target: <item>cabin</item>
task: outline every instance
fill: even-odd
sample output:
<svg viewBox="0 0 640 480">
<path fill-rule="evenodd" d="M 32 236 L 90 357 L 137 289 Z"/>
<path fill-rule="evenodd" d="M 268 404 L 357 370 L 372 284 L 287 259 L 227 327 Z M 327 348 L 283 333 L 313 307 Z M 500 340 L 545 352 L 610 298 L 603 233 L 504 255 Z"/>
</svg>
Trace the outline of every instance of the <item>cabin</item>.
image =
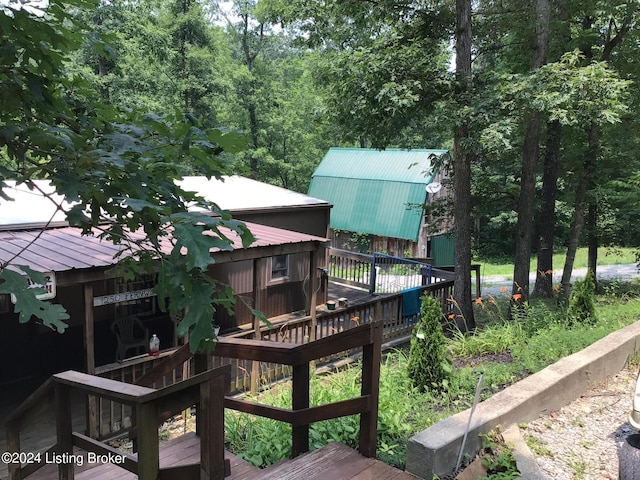
<svg viewBox="0 0 640 480">
<path fill-rule="evenodd" d="M 452 219 L 446 216 L 433 214 L 426 206 L 445 205 L 452 197 L 446 170 L 449 155 L 446 150 L 414 149 L 410 150 L 396 149 L 379 150 L 356 148 L 330 148 L 313 174 L 308 192 L 310 196 L 325 199 L 333 205 L 330 222 L 332 247 L 363 253 L 381 252 L 398 257 L 431 258 L 436 265 L 454 265 L 453 237 L 446 232 L 451 231 Z"/>
<path fill-rule="evenodd" d="M 53 204 L 43 195 L 22 185 L 6 182 L 10 187 L 4 191 L 13 201 L 0 200 L 0 261 L 26 265 L 45 274 L 48 280 L 44 298 L 64 306 L 70 316 L 66 333 L 59 334 L 35 322 L 19 323 L 10 295 L 0 295 L 0 318 L 4 332 L 0 339 L 0 387 L 5 392 L 29 392 L 52 374 L 70 369 L 92 373 L 101 366 L 113 363 L 117 358 L 119 339 L 112 326 L 124 318 L 135 317 L 142 335 L 157 334 L 161 350 L 178 346 L 175 329 L 177 320 L 160 310 L 154 293 L 155 275 L 149 275 L 130 280 L 118 277 L 112 268 L 115 263 L 114 256 L 121 247 L 92 236 L 83 236 L 79 229 L 69 226 L 60 212 L 54 214 Z M 200 193 L 206 200 L 213 201 L 245 222 L 257 240 L 244 250 L 239 240 L 231 236 L 238 248 L 232 252 L 212 251 L 215 261 L 209 272 L 211 276 L 230 285 L 237 299 L 235 316 L 219 310 L 212 321 L 221 328 L 221 334 L 253 329 L 255 319 L 248 306 L 256 308 L 270 318 L 300 310 L 310 310 L 312 297 L 320 304 L 326 302 L 326 283 L 319 283 L 325 260 L 330 207 L 328 202 L 242 177 L 232 176 L 218 180 L 201 177 L 185 177 L 181 182 L 183 188 Z M 141 348 L 124 352 L 125 358 L 146 352 L 146 337 Z M 46 193 L 55 194 L 47 181 L 37 181 L 38 189 Z"/>
</svg>

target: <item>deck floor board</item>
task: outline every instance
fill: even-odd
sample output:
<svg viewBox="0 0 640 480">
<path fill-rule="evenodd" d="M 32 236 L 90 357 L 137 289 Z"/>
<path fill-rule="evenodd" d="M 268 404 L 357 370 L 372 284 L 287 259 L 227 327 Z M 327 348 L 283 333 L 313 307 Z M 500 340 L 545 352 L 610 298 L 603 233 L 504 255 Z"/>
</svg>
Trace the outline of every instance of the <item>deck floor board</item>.
<svg viewBox="0 0 640 480">
<path fill-rule="evenodd" d="M 231 476 L 225 478 L 229 480 L 339 480 L 415 480 L 414 476 L 385 464 L 375 459 L 363 457 L 356 451 L 340 443 L 334 443 L 291 460 L 286 460 L 263 470 L 257 469 L 244 460 L 228 452 L 225 453 L 231 464 Z M 165 467 L 197 463 L 199 459 L 199 439 L 194 433 L 190 433 L 161 444 L 161 466 Z M 135 480 L 137 476 L 115 465 L 108 464 L 104 465 L 85 466 L 76 470 L 75 479 L 80 480 Z M 47 465 L 28 477 L 29 480 L 53 480 L 58 478 L 57 467 L 53 465 Z"/>
</svg>

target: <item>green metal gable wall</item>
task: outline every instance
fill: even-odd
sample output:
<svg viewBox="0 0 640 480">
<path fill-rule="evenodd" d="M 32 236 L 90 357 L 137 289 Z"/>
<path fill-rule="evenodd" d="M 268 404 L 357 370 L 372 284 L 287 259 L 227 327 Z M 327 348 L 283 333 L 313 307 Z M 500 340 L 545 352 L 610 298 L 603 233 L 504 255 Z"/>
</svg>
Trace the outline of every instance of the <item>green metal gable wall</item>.
<svg viewBox="0 0 640 480">
<path fill-rule="evenodd" d="M 433 176 L 429 174 L 432 154 L 439 156 L 447 152 L 443 150 L 399 150 L 393 149 L 382 151 L 366 149 L 353 149 L 331 148 L 316 170 L 312 178 L 308 195 L 328 201 L 333 205 L 331 212 L 331 228 L 417 241 L 421 222 L 422 212 L 420 208 L 410 208 L 409 205 L 422 205 L 426 198 L 425 186 L 432 181 Z"/>
</svg>

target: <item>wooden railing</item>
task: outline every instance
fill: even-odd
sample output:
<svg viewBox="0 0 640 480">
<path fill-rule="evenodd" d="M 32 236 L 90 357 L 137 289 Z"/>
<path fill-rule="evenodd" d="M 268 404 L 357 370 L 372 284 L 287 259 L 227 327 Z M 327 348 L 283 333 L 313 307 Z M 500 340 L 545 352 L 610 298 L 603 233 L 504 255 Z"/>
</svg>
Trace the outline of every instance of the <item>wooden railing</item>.
<svg viewBox="0 0 640 480">
<path fill-rule="evenodd" d="M 292 458 L 309 450 L 309 426 L 313 423 L 349 415 L 360 414 L 359 452 L 363 455 L 370 458 L 376 456 L 378 399 L 382 333 L 382 322 L 378 321 L 366 325 L 362 325 L 303 345 L 234 338 L 221 338 L 216 347 L 215 356 L 288 365 L 292 368 L 292 408 L 287 410 L 229 396 L 225 398 L 225 407 L 246 413 L 288 423 L 292 425 Z M 319 359 L 362 347 L 362 380 L 360 396 L 350 399 L 320 406 L 310 407 L 310 363 Z"/>
<path fill-rule="evenodd" d="M 329 249 L 329 280 L 334 281 L 361 288 L 369 289 L 372 273 L 372 256 L 333 248 Z"/>
<path fill-rule="evenodd" d="M 409 335 L 413 326 L 417 320 L 417 314 L 406 317 L 402 315 L 403 294 L 399 293 L 379 297 L 374 301 L 351 305 L 331 311 L 319 311 L 317 315 L 316 338 L 324 338 L 361 325 L 371 323 L 375 317 L 383 322 L 383 342 Z M 271 342 L 300 344 L 308 343 L 311 334 L 312 322 L 310 316 L 303 316 L 283 322 L 261 327 L 261 339 Z M 212 366 L 230 365 L 231 371 L 230 393 L 245 392 L 251 390 L 251 378 L 252 362 L 244 359 L 235 359 L 220 357 L 215 351 Z M 259 363 L 259 375 L 261 384 L 268 384 L 291 376 L 292 370 L 289 365 L 264 362 Z M 445 314 L 451 313 L 454 305 L 450 302 L 453 292 L 453 281 L 445 281 L 422 287 L 422 292 L 428 292 L 439 300 Z M 115 432 L 127 431 L 118 420 L 121 406 L 116 404 L 112 405 L 105 402 L 103 408 L 102 432 L 111 432 L 112 437 Z M 159 377 L 153 377 L 155 381 L 160 378 L 165 381 L 188 367 L 191 372 L 194 366 L 187 361 L 175 364 L 172 369 L 163 371 Z M 225 338 L 253 338 L 254 333 L 251 329 Z M 127 364 L 117 365 L 115 375 L 116 379 L 134 377 L 120 372 Z M 343 355 L 335 355 L 319 359 L 319 364 Z M 140 379 L 145 377 L 137 376 L 135 383 L 139 383 Z M 109 415 L 115 408 L 116 416 Z M 115 418 L 115 423 L 109 424 Z"/>
<path fill-rule="evenodd" d="M 57 443 L 47 450 L 71 458 L 75 447 L 114 459 L 120 467 L 137 475 L 140 480 L 183 478 L 220 479 L 230 474 L 230 466 L 224 457 L 224 395 L 229 382 L 229 368 L 220 368 L 201 373 L 171 386 L 156 390 L 73 371 L 69 371 L 54 375 L 48 382 L 9 416 L 6 425 L 8 451 L 14 453 L 20 452 L 20 431 L 25 425 L 29 410 L 50 391 L 54 390 L 57 433 Z M 80 391 L 92 396 L 130 405 L 135 411 L 137 447 L 137 456 L 126 454 L 106 444 L 78 432 L 72 432 L 71 411 L 71 391 Z M 198 404 L 200 415 L 198 420 L 201 441 L 200 460 L 198 464 L 160 469 L 158 426 L 164 419 L 192 405 Z M 9 480 L 22 479 L 47 463 L 41 459 L 25 467 L 19 462 L 9 463 Z M 72 479 L 74 475 L 74 461 L 58 463 L 59 479 Z"/>
<path fill-rule="evenodd" d="M 329 252 L 329 280 L 340 283 L 365 289 L 372 293 L 386 294 L 399 292 L 403 290 L 454 279 L 452 270 L 433 267 L 430 263 L 414 259 L 402 258 L 377 253 L 373 255 L 362 254 L 339 249 L 331 248 Z"/>
<path fill-rule="evenodd" d="M 373 301 L 317 313 L 316 339 L 324 338 L 372 322 L 375 317 L 383 323 L 383 342 L 409 335 L 418 315 L 402 316 L 403 293 L 397 293 L 378 297 Z M 175 350 L 164 352 L 160 358 L 147 357 L 129 362 L 102 367 L 98 372 L 100 376 L 126 382 L 159 388 L 188 377 L 193 370 L 193 361 L 186 355 L 188 347 L 181 347 L 179 355 L 171 355 Z M 129 406 L 105 399 L 98 402 L 90 424 L 97 424 L 91 432 L 92 437 L 104 439 L 112 438 L 127 433 L 131 427 L 131 417 L 133 412 Z M 278 343 L 303 344 L 308 343 L 311 336 L 312 321 L 310 316 L 303 316 L 270 326 L 263 326 L 260 333 L 262 340 Z M 250 392 L 252 386 L 251 379 L 252 361 L 240 358 L 226 358 L 214 352 L 211 367 L 228 366 L 231 370 L 230 393 Z M 259 381 L 265 385 L 292 376 L 292 369 L 289 365 L 270 362 L 259 362 Z M 438 299 L 445 315 L 451 313 L 454 307 L 450 300 L 453 294 L 453 281 L 442 281 L 421 288 Z M 253 338 L 253 329 L 230 336 L 230 338 Z M 327 362 L 346 354 L 341 353 L 319 359 L 318 363 Z"/>
<path fill-rule="evenodd" d="M 154 388 L 161 388 L 172 385 L 191 376 L 191 367 L 190 356 L 184 356 L 185 347 L 163 351 L 158 357 L 145 355 L 122 362 L 98 367 L 95 372 L 97 376 L 121 382 Z M 132 427 L 132 418 L 134 411 L 130 405 L 110 399 L 89 397 L 88 422 L 87 423 L 89 436 L 97 439 L 106 440 L 127 434 Z M 166 367 L 171 364 L 171 368 Z M 148 380 L 153 377 L 153 381 Z"/>
</svg>

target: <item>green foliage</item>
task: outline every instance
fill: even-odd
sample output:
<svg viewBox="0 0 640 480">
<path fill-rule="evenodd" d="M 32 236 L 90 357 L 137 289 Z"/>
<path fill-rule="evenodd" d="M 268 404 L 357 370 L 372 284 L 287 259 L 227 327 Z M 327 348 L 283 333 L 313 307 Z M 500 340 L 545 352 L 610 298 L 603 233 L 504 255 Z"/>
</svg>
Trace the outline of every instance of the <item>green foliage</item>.
<svg viewBox="0 0 640 480">
<path fill-rule="evenodd" d="M 177 186 L 173 181 L 182 177 L 190 164 L 207 177 L 219 177 L 230 168 L 221 155 L 225 150 L 237 151 L 243 144 L 239 134 L 206 130 L 202 121 L 190 113 L 148 114 L 118 108 L 95 100 L 91 87 L 81 75 L 69 75 L 65 68 L 73 48 L 78 47 L 83 27 L 79 15 L 86 2 L 51 1 L 45 16 L 4 7 L 0 11 L 0 28 L 2 32 L 0 59 L 5 67 L 1 72 L 3 109 L 0 113 L 0 148 L 8 159 L 0 171 L 0 188 L 9 177 L 34 189 L 31 179 L 47 178 L 71 206 L 66 211 L 63 203 L 56 203 L 56 208 L 66 213 L 69 224 L 123 247 L 119 255 L 121 274 L 128 278 L 160 268 L 156 290 L 162 306 L 174 313 L 189 305 L 188 313 L 178 327 L 180 334 L 191 332 L 191 349 L 211 348 L 214 336 L 210 321 L 215 306 L 233 307 L 232 290 L 209 280 L 206 271 L 212 261 L 210 254 L 212 248 L 231 250 L 236 236 L 245 247 L 255 240 L 244 224 L 231 219 L 228 213 Z M 14 265 L 6 263 L 0 266 L 1 289 L 17 296 L 16 307 L 22 322 L 37 316 L 46 325 L 61 331 L 68 316 L 59 306 L 46 306 L 33 298 L 35 291 L 26 289 L 26 282 L 17 278 Z M 207 214 L 188 211 L 191 205 L 200 205 Z"/>
<path fill-rule="evenodd" d="M 495 331 L 486 335 L 492 338 L 512 338 L 513 343 L 506 348 L 513 356 L 512 362 L 497 363 L 481 358 L 482 349 L 478 348 L 471 355 L 476 361 L 461 353 L 456 368 L 451 371 L 446 390 L 421 392 L 414 386 L 407 369 L 408 357 L 405 351 L 395 351 L 386 355 L 381 368 L 378 427 L 378 457 L 391 465 L 404 468 L 407 439 L 440 420 L 470 407 L 474 397 L 479 371 L 484 372 L 485 384 L 481 399 L 486 399 L 494 393 L 527 375 L 538 371 L 561 358 L 582 349 L 608 334 L 637 320 L 640 310 L 640 299 L 632 297 L 626 301 L 613 304 L 609 301 L 597 305 L 599 320 L 595 326 L 577 325 L 570 329 L 562 321 L 564 312 L 551 310 L 544 302 L 536 301 L 527 309 L 527 316 L 517 320 L 526 335 L 499 334 Z M 289 456 L 291 445 L 291 429 L 287 426 L 264 419 L 227 410 L 225 414 L 226 439 L 232 451 L 257 465 L 273 463 Z M 360 394 L 360 365 L 326 376 L 311 377 L 311 405 L 317 405 L 343 400 Z M 332 441 L 339 441 L 355 447 L 359 427 L 357 415 L 311 425 L 311 444 L 318 447 Z M 259 402 L 286 408 L 291 408 L 291 384 L 279 384 L 260 394 Z M 465 350 L 456 344 L 461 340 L 454 338 L 447 342 L 451 351 L 461 352 Z M 509 464 L 505 456 L 499 456 L 494 465 L 503 467 Z M 496 350 L 491 339 L 477 344 L 485 344 L 488 352 Z M 494 329 L 502 327 L 513 332 L 511 327 L 493 319 Z M 474 335 L 481 338 L 485 331 L 480 329 Z M 508 308 L 508 301 L 504 301 L 504 309 Z"/>
<path fill-rule="evenodd" d="M 63 333 L 67 326 L 64 322 L 69 316 L 61 305 L 40 300 L 35 296 L 44 292 L 43 288 L 32 288 L 27 281 L 27 276 L 33 281 L 35 285 L 42 285 L 46 283 L 44 277 L 41 273 L 34 271 L 27 266 L 17 265 L 13 266 L 23 271 L 24 275 L 8 268 L 0 268 L 0 294 L 11 294 L 15 299 L 15 304 L 14 311 L 19 314 L 19 320 L 22 324 L 28 321 L 33 317 L 41 319 L 44 325 Z"/>
<path fill-rule="evenodd" d="M 508 480 L 521 478 L 520 472 L 517 468 L 516 460 L 514 455 L 510 448 L 506 445 L 502 436 L 497 429 L 485 435 L 481 435 L 484 452 L 482 465 L 487 469 L 487 478 L 495 480 Z"/>
<path fill-rule="evenodd" d="M 597 321 L 597 317 L 594 300 L 595 292 L 595 282 L 593 272 L 589 271 L 586 277 L 582 280 L 576 281 L 571 292 L 567 308 L 567 321 L 570 326 L 578 323 L 588 325 L 594 325 Z"/>
<path fill-rule="evenodd" d="M 407 366 L 409 377 L 413 380 L 413 385 L 421 391 L 429 389 L 435 390 L 446 389 L 447 385 L 446 381 L 451 369 L 446 357 L 446 343 L 441 324 L 443 316 L 439 300 L 425 293 L 421 301 L 420 318 L 413 328 L 408 365 Z"/>
</svg>

